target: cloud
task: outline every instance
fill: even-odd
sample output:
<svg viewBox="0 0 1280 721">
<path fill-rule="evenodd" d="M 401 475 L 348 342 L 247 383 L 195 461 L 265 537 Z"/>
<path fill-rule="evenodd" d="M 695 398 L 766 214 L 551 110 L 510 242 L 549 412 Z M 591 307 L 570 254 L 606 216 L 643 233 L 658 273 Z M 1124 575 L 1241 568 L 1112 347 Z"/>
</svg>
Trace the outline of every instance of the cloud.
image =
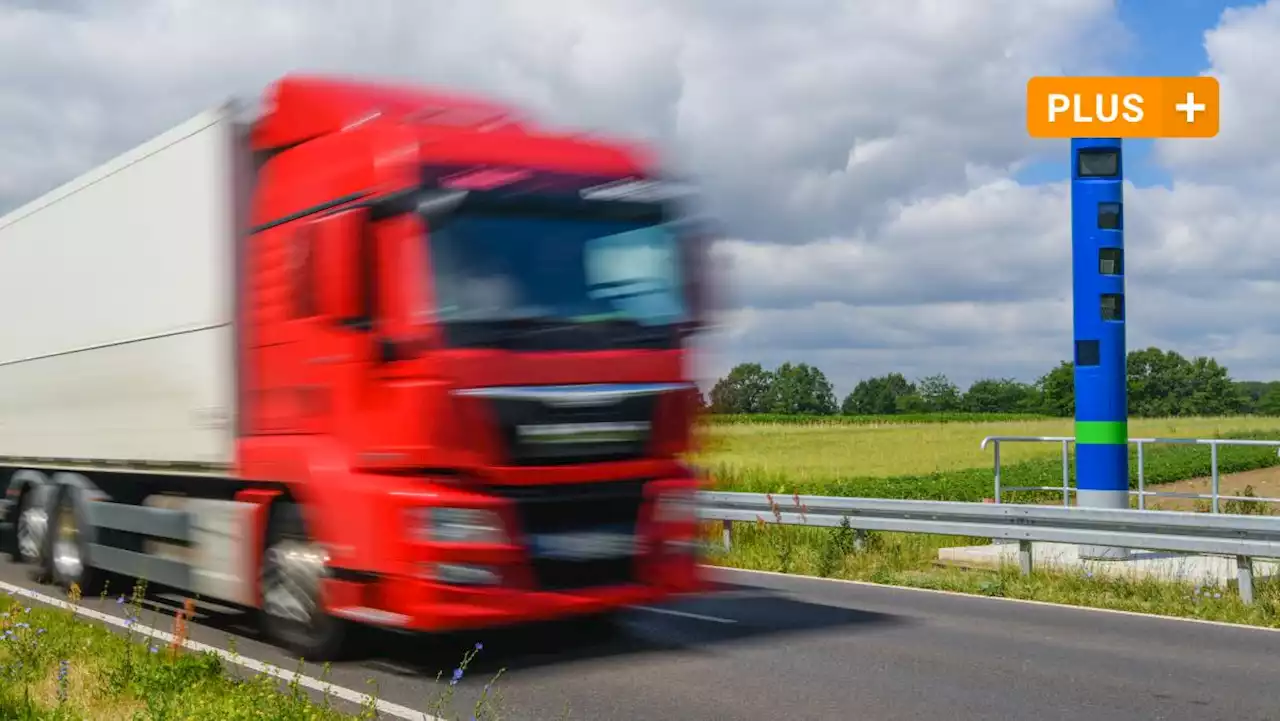
<svg viewBox="0 0 1280 721">
<path fill-rule="evenodd" d="M 1181 178 L 1222 184 L 1243 195 L 1269 194 L 1280 187 L 1280 117 L 1280 88 L 1274 81 L 1273 69 L 1280 61 L 1280 4 L 1273 0 L 1255 6 L 1227 9 L 1222 15 L 1219 25 L 1206 33 L 1204 45 L 1212 65 L 1204 74 L 1219 78 L 1221 97 L 1220 133 L 1216 138 L 1205 140 L 1165 140 L 1157 142 L 1156 151 L 1161 161 Z"/>
<path fill-rule="evenodd" d="M 911 374 L 946 372 L 961 383 L 983 376 L 1034 378 L 1070 353 L 1068 193 L 1064 184 L 1019 185 L 1013 175 L 1033 160 L 1063 155 L 1063 143 L 1029 140 L 1023 127 L 1023 92 L 1029 75 L 1108 72 L 1112 56 L 1134 42 L 1109 0 L 1000 0 L 966 4 L 947 0 L 740 0 L 710 4 L 669 0 L 557 0 L 555 7 L 515 0 L 345 2 L 341 0 L 134 0 L 128 3 L 5 1 L 0 14 L 0 211 L 235 93 L 252 95 L 271 79 L 293 69 L 374 76 L 461 88 L 516 102 L 552 125 L 597 129 L 654 140 L 670 162 L 704 180 L 710 206 L 731 232 L 715 251 L 728 275 L 735 308 L 710 344 L 703 372 L 720 374 L 733 362 L 803 360 L 819 364 L 845 392 L 859 378 L 896 369 Z M 1174 175 L 1173 187 L 1126 189 L 1131 347 L 1151 343 L 1220 357 L 1240 376 L 1279 376 L 1277 324 L 1264 309 L 1275 301 L 1280 225 L 1270 199 L 1280 187 L 1278 93 L 1269 76 L 1280 37 L 1280 1 L 1227 13 L 1205 37 L 1213 74 L 1222 79 L 1224 111 L 1219 139 L 1157 142 L 1155 155 Z"/>
</svg>

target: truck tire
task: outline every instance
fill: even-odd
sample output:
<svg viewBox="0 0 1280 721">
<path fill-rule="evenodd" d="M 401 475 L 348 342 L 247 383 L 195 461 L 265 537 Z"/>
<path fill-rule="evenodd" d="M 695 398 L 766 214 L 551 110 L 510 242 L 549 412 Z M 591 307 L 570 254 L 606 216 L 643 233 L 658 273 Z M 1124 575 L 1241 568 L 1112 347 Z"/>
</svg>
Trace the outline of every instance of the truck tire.
<svg viewBox="0 0 1280 721">
<path fill-rule="evenodd" d="M 49 515 L 49 528 L 46 534 L 46 557 L 53 582 L 63 590 L 69 592 L 73 584 L 78 586 L 82 597 L 96 595 L 102 590 L 105 573 L 92 566 L 89 551 L 91 529 L 81 504 L 77 502 L 78 489 L 68 485 L 59 485 L 54 490 L 53 510 Z"/>
<path fill-rule="evenodd" d="M 49 515 L 46 508 L 41 507 L 42 494 L 38 486 L 29 486 L 22 494 L 18 501 L 16 521 L 14 527 L 13 559 L 17 562 L 27 566 L 30 577 L 37 582 L 44 583 L 49 579 L 50 571 L 48 560 L 48 539 Z"/>
<path fill-rule="evenodd" d="M 350 623 L 324 613 L 321 596 L 321 581 L 326 575 L 324 551 L 309 537 L 298 505 L 286 502 L 273 508 L 263 552 L 260 582 L 262 606 L 259 615 L 260 626 L 265 636 L 278 645 L 308 661 L 323 662 L 340 659 L 349 649 Z"/>
</svg>

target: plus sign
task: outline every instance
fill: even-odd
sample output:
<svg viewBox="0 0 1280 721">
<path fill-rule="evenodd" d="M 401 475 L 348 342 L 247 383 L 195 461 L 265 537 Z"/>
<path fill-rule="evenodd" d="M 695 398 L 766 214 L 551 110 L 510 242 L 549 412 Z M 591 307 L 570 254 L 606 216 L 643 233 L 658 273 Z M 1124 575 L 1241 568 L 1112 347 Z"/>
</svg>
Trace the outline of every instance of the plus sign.
<svg viewBox="0 0 1280 721">
<path fill-rule="evenodd" d="M 1186 114 L 1188 123 L 1194 123 L 1196 113 L 1206 110 L 1206 106 L 1202 103 L 1196 103 L 1194 93 L 1188 91 L 1185 102 L 1175 105 L 1175 110 Z"/>
</svg>

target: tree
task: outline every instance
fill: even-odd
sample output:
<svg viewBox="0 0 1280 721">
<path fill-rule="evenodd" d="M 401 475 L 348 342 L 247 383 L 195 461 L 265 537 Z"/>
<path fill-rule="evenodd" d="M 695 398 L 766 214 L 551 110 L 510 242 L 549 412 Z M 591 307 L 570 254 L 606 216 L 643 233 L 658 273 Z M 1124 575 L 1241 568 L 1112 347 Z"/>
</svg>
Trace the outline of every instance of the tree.
<svg viewBox="0 0 1280 721">
<path fill-rule="evenodd" d="M 719 414 L 752 414 L 765 412 L 766 397 L 772 385 L 774 376 L 757 363 L 744 363 L 736 366 L 723 378 L 717 381 L 710 393 L 710 402 L 711 412 Z"/>
<path fill-rule="evenodd" d="M 1274 381 L 1270 382 L 1254 381 L 1236 381 L 1235 385 L 1240 393 L 1247 399 L 1247 405 L 1245 411 L 1250 413 L 1261 412 L 1261 403 L 1263 398 L 1276 387 L 1280 387 L 1280 383 Z"/>
<path fill-rule="evenodd" d="M 1204 416 L 1218 416 L 1235 414 L 1244 410 L 1248 406 L 1247 398 L 1231 380 L 1227 368 L 1218 364 L 1216 360 L 1206 357 L 1196 357 L 1190 362 L 1189 385 L 1186 391 L 1186 409 L 1191 415 Z"/>
<path fill-rule="evenodd" d="M 841 405 L 841 413 L 847 415 L 885 415 L 894 414 L 899 411 L 898 399 L 916 393 L 915 387 L 905 379 L 903 375 L 895 372 L 881 377 L 874 377 L 860 381 L 845 398 Z"/>
<path fill-rule="evenodd" d="M 1074 363 L 1068 361 L 1062 361 L 1052 370 L 1037 380 L 1036 384 L 1040 397 L 1040 412 L 1050 415 L 1065 417 L 1073 416 L 1075 412 Z"/>
<path fill-rule="evenodd" d="M 1127 360 L 1128 411 L 1135 416 L 1160 417 L 1200 415 L 1225 415 L 1239 412 L 1248 407 L 1248 400 L 1241 388 L 1231 382 L 1227 369 L 1211 358 L 1199 357 L 1189 360 L 1174 351 L 1161 351 L 1156 347 L 1129 352 Z"/>
<path fill-rule="evenodd" d="M 839 412 L 851 415 L 888 415 L 900 413 L 934 413 L 961 410 L 982 413 L 1035 412 L 1070 418 L 1076 411 L 1073 363 L 1063 360 L 1030 385 L 1011 379 L 984 378 L 974 382 L 964 394 L 943 374 L 930 375 L 911 383 L 899 372 L 861 380 L 839 405 Z M 1158 417 L 1252 413 L 1280 415 L 1280 381 L 1232 381 L 1228 369 L 1211 357 L 1186 358 L 1175 352 L 1152 347 L 1130 351 L 1126 359 L 1126 390 L 1131 417 Z M 774 371 L 766 371 L 757 363 L 738 364 L 710 390 L 709 398 L 701 401 L 714 413 L 826 414 L 836 412 L 836 401 L 831 384 L 820 370 L 807 364 L 785 362 Z"/>
<path fill-rule="evenodd" d="M 1127 357 L 1127 376 L 1128 410 L 1132 416 L 1163 417 L 1185 415 L 1183 398 L 1188 384 L 1190 362 L 1174 351 L 1166 352 L 1154 347 L 1131 351 Z"/>
<path fill-rule="evenodd" d="M 1012 379 L 988 379 L 976 380 L 964 395 L 962 401 L 964 410 L 976 413 L 1008 413 L 1033 411 L 1039 399 L 1033 388 L 1025 384 Z"/>
<path fill-rule="evenodd" d="M 769 413 L 828 415 L 836 412 L 836 404 L 833 387 L 821 370 L 804 363 L 794 364 L 787 362 L 778 367 L 772 374 L 772 382 L 765 395 L 764 406 Z"/>
<path fill-rule="evenodd" d="M 897 413 L 906 414 L 922 414 L 929 413 L 930 409 L 927 403 L 918 392 L 913 392 L 908 394 L 897 396 L 895 404 L 895 409 Z"/>
<path fill-rule="evenodd" d="M 1270 416 L 1280 416 L 1280 383 L 1273 383 L 1269 389 L 1262 395 L 1257 404 L 1256 408 L 1258 413 Z"/>
<path fill-rule="evenodd" d="M 948 412 L 958 410 L 961 404 L 961 394 L 959 388 L 942 373 L 921 378 L 917 383 L 918 393 L 929 412 Z"/>
</svg>

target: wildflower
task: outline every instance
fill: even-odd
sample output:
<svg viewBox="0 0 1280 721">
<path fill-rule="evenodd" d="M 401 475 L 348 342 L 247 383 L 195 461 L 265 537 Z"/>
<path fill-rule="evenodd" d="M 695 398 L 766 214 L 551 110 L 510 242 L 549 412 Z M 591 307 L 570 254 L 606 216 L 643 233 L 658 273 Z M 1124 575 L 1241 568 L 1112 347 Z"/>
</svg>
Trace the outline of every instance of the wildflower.
<svg viewBox="0 0 1280 721">
<path fill-rule="evenodd" d="M 461 679 L 463 676 L 463 670 L 460 668 L 456 668 L 453 672 L 453 674 L 449 685 L 452 686 L 456 685 Z"/>
<path fill-rule="evenodd" d="M 67 679 L 69 671 L 69 661 L 65 659 L 60 661 L 57 679 L 57 695 L 60 702 L 65 702 L 68 696 L 67 689 Z"/>
<path fill-rule="evenodd" d="M 158 647 L 154 645 L 151 645 L 149 649 L 150 653 L 154 654 L 158 652 Z"/>
<path fill-rule="evenodd" d="M 474 645 L 475 651 L 479 651 L 483 649 L 483 644 L 479 642 L 478 642 Z"/>
<path fill-rule="evenodd" d="M 116 603 L 118 605 L 122 605 L 125 603 L 125 599 L 123 595 L 121 595 L 117 598 Z"/>
</svg>

